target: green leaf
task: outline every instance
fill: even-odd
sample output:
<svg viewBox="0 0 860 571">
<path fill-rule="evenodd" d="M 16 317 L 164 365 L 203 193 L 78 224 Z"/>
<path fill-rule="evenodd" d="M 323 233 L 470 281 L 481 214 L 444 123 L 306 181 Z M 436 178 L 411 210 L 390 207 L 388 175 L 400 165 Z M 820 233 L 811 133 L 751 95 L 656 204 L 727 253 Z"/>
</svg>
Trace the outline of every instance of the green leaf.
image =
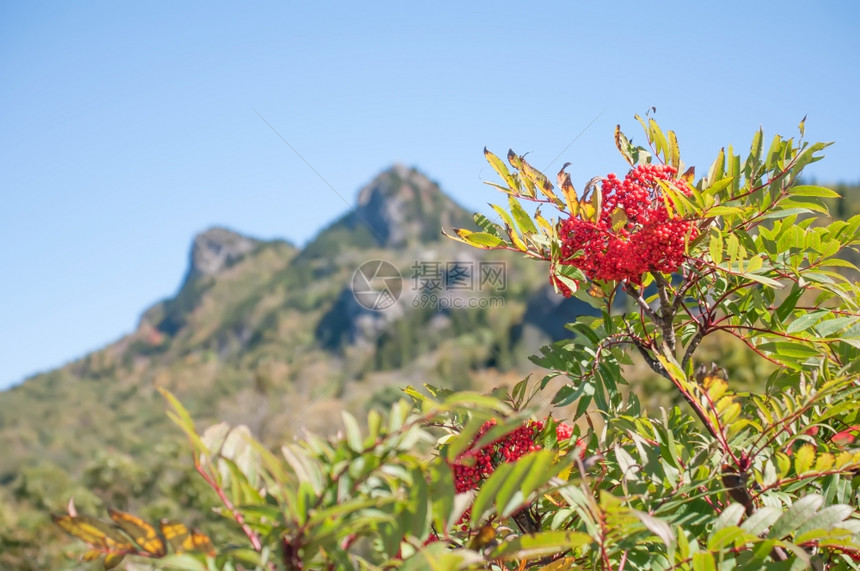
<svg viewBox="0 0 860 571">
<path fill-rule="evenodd" d="M 814 198 L 810 198 L 806 200 L 799 200 L 788 198 L 781 201 L 781 206 L 790 209 L 795 207 L 808 212 L 810 211 L 822 213 L 822 214 L 829 215 L 829 211 L 826 205 L 819 202 Z"/>
<path fill-rule="evenodd" d="M 487 233 L 491 234 L 496 237 L 501 239 L 502 235 L 500 227 L 480 213 L 475 213 L 473 216 L 475 223 Z"/>
<path fill-rule="evenodd" d="M 854 507 L 843 504 L 838 504 L 826 507 L 822 509 L 811 518 L 800 526 L 796 531 L 796 537 L 808 532 L 814 530 L 828 530 L 849 519 L 854 512 Z"/>
<path fill-rule="evenodd" d="M 718 530 L 708 540 L 707 548 L 712 551 L 720 551 L 730 546 L 737 544 L 742 544 L 756 539 L 757 537 L 746 532 L 741 528 L 736 526 L 730 526 Z"/>
<path fill-rule="evenodd" d="M 207 571 L 207 566 L 192 555 L 186 554 L 181 554 L 177 555 L 171 555 L 159 560 L 159 567 L 167 569 L 186 571 Z"/>
<path fill-rule="evenodd" d="M 717 519 L 714 525 L 714 532 L 729 527 L 733 527 L 738 525 L 745 512 L 744 506 L 739 503 L 734 502 L 724 509 Z"/>
<path fill-rule="evenodd" d="M 834 334 L 851 326 L 860 321 L 860 317 L 852 316 L 847 316 L 843 317 L 839 317 L 821 322 L 815 328 L 816 332 L 822 337 L 829 337 Z"/>
<path fill-rule="evenodd" d="M 767 538 L 781 539 L 795 530 L 813 517 L 824 502 L 824 498 L 816 494 L 809 494 L 796 501 L 775 523 L 768 534 Z"/>
<path fill-rule="evenodd" d="M 820 352 L 815 347 L 799 342 L 769 342 L 760 344 L 758 348 L 763 351 L 785 358 L 800 360 L 805 360 L 810 358 L 819 356 Z"/>
<path fill-rule="evenodd" d="M 505 241 L 495 235 L 485 232 L 475 232 L 464 229 L 455 229 L 455 232 L 462 241 L 472 246 L 484 249 L 491 249 L 505 246 Z"/>
<path fill-rule="evenodd" d="M 625 480 L 631 480 L 636 479 L 636 475 L 640 470 L 640 468 L 633 457 L 620 446 L 616 446 L 615 451 L 616 459 L 621 470 L 622 476 Z"/>
<path fill-rule="evenodd" d="M 818 311 L 816 312 L 805 313 L 790 323 L 790 324 L 786 329 L 786 334 L 793 334 L 804 331 L 831 313 L 828 311 Z"/>
<path fill-rule="evenodd" d="M 790 189 L 791 195 L 796 196 L 818 197 L 823 198 L 840 198 L 840 195 L 834 191 L 825 187 L 801 185 L 802 186 L 795 186 Z"/>
<path fill-rule="evenodd" d="M 354 416 L 352 416 L 348 411 L 342 411 L 342 418 L 346 434 L 347 442 L 351 449 L 357 452 L 361 452 L 363 448 L 361 435 L 359 426 Z"/>
<path fill-rule="evenodd" d="M 709 243 L 709 252 L 713 263 L 718 265 L 722 262 L 723 242 L 721 233 L 719 231 L 711 233 Z"/>
<path fill-rule="evenodd" d="M 536 452 L 527 454 L 516 461 L 511 474 L 499 489 L 496 500 L 497 512 L 501 518 L 510 516 L 533 493 L 545 485 L 569 463 L 566 458 L 554 464 L 555 450 L 545 449 Z"/>
<path fill-rule="evenodd" d="M 749 161 L 751 167 L 756 168 L 761 158 L 763 150 L 763 130 L 760 128 L 755 134 L 752 141 L 750 153 L 748 161 Z M 749 173 L 748 177 L 753 179 L 753 173 Z"/>
<path fill-rule="evenodd" d="M 504 560 L 519 559 L 532 559 L 551 555 L 580 547 L 591 543 L 591 537 L 581 532 L 548 531 L 534 534 L 518 535 L 512 540 L 503 542 L 494 549 L 489 556 L 489 559 L 500 559 Z"/>
<path fill-rule="evenodd" d="M 99 546 L 111 550 L 121 551 L 134 549 L 134 545 L 120 530 L 110 525 L 88 516 L 54 515 L 51 519 L 65 532 L 93 546 Z"/>
<path fill-rule="evenodd" d="M 518 188 L 516 182 L 507 167 L 501 159 L 490 151 L 485 146 L 484 151 L 485 157 L 491 166 L 508 185 L 512 191 L 516 191 Z"/>
<path fill-rule="evenodd" d="M 644 524 L 646 528 L 657 536 L 665 544 L 670 555 L 670 561 L 673 557 L 672 554 L 676 548 L 677 540 L 675 533 L 667 523 L 644 512 L 632 509 L 632 513 Z"/>
<path fill-rule="evenodd" d="M 104 569 L 108 570 L 112 569 L 116 567 L 122 562 L 125 557 L 126 553 L 110 553 L 105 555 L 104 562 Z"/>
<path fill-rule="evenodd" d="M 532 220 L 520 203 L 515 197 L 510 196 L 509 201 L 511 212 L 521 233 L 524 235 L 537 233 L 537 228 Z"/>
<path fill-rule="evenodd" d="M 731 215 L 739 215 L 744 213 L 744 209 L 739 207 L 728 206 L 724 206 L 720 205 L 712 208 L 707 211 L 707 215 L 713 217 Z"/>
<path fill-rule="evenodd" d="M 513 471 L 514 464 L 503 463 L 497 467 L 491 476 L 482 485 L 472 507 L 471 520 L 472 529 L 478 529 L 485 515 L 492 507 L 494 503 L 498 492 Z"/>
<path fill-rule="evenodd" d="M 175 396 L 169 391 L 162 387 L 157 387 L 158 392 L 168 401 L 170 408 L 167 412 L 167 416 L 182 429 L 191 442 L 193 448 L 197 455 L 210 455 L 210 452 L 204 444 L 195 430 L 193 421 L 187 410 Z"/>
<path fill-rule="evenodd" d="M 429 488 L 422 470 L 416 468 L 411 471 L 412 477 L 412 483 L 409 491 L 410 497 L 410 506 L 413 508 L 411 520 L 411 532 L 413 536 L 423 539 L 428 535 L 431 516 L 429 498 Z"/>
<path fill-rule="evenodd" d="M 754 273 L 750 272 L 743 272 L 739 275 L 746 279 L 769 286 L 776 289 L 780 289 L 785 286 L 783 284 L 769 277 Z M 721 269 L 724 269 L 723 266 L 720 266 Z"/>
<path fill-rule="evenodd" d="M 710 552 L 698 552 L 693 554 L 692 563 L 692 567 L 693 571 L 716 571 L 716 563 L 713 556 Z"/>
<path fill-rule="evenodd" d="M 752 516 L 746 519 L 741 526 L 744 531 L 757 536 L 763 533 L 781 517 L 783 513 L 781 509 L 771 506 L 762 506 L 755 511 Z"/>
</svg>

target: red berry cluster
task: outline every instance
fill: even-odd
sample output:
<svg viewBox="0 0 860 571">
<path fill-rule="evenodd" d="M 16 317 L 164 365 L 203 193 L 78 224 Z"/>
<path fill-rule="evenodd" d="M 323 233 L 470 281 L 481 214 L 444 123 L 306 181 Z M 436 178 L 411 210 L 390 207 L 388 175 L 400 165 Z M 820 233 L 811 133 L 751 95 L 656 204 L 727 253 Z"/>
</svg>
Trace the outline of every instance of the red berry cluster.
<svg viewBox="0 0 860 571">
<path fill-rule="evenodd" d="M 457 493 L 479 488 L 481 482 L 492 474 L 495 468 L 503 462 L 513 462 L 532 451 L 540 450 L 542 446 L 536 443 L 536 439 L 544 427 L 544 421 L 530 421 L 499 439 L 488 444 L 479 449 L 474 449 L 474 444 L 496 424 L 496 419 L 491 419 L 480 428 L 473 441 L 473 446 L 462 453 L 452 465 Z M 559 423 L 556 428 L 557 441 L 570 439 L 574 429 L 566 423 Z"/>
<path fill-rule="evenodd" d="M 645 164 L 637 167 L 628 172 L 623 181 L 613 174 L 609 174 L 601 184 L 602 207 L 597 221 L 573 217 L 560 223 L 559 234 L 562 240 L 561 263 L 581 268 L 590 280 L 626 280 L 639 285 L 644 273 L 652 271 L 670 273 L 678 269 L 685 256 L 685 241 L 698 236 L 698 231 L 692 220 L 671 217 L 666 205 L 672 201 L 663 194 L 660 183 L 671 185 L 687 196 L 691 192 L 684 183 L 675 178 L 677 171 L 673 166 Z M 613 229 L 613 214 L 620 209 L 627 219 L 620 228 Z M 571 291 L 565 287 L 559 287 L 562 293 L 569 297 Z M 551 281 L 562 286 L 555 276 L 551 274 Z"/>
</svg>

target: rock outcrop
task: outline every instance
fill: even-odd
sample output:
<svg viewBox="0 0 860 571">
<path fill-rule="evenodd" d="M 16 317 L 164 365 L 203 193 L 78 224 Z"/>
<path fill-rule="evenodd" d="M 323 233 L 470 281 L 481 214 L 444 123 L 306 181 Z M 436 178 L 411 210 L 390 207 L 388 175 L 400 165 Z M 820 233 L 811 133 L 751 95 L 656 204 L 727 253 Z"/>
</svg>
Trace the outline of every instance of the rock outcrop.
<svg viewBox="0 0 860 571">
<path fill-rule="evenodd" d="M 186 281 L 199 277 L 215 276 L 250 252 L 259 244 L 257 240 L 243 236 L 225 228 L 213 227 L 195 236 L 191 250 L 188 276 Z"/>
</svg>

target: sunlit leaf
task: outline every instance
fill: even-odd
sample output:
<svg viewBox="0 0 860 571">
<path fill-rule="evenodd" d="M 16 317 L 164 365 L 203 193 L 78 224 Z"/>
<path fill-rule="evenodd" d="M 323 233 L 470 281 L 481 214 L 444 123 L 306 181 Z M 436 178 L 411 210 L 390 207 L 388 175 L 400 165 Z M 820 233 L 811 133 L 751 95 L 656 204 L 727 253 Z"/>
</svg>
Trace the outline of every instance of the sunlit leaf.
<svg viewBox="0 0 860 571">
<path fill-rule="evenodd" d="M 67 533 L 93 546 L 100 546 L 112 550 L 129 550 L 134 549 L 134 545 L 129 540 L 119 529 L 93 518 L 86 516 L 53 515 L 53 522 Z"/>
<path fill-rule="evenodd" d="M 491 552 L 490 557 L 494 559 L 510 560 L 515 559 L 532 559 L 566 551 L 591 543 L 591 538 L 586 534 L 579 532 L 549 531 L 535 534 L 520 535 L 503 542 Z"/>
<path fill-rule="evenodd" d="M 116 525 L 132 538 L 132 539 L 142 550 L 160 557 L 166 553 L 166 547 L 164 542 L 157 532 L 155 528 L 137 516 L 117 510 L 109 508 L 109 515 Z"/>
</svg>

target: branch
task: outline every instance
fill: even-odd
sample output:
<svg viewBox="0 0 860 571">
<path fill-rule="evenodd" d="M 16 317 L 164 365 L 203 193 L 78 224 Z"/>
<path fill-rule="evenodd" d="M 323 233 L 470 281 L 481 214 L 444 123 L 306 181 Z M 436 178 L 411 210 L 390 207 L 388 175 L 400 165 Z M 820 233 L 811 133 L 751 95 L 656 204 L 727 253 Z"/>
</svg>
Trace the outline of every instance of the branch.
<svg viewBox="0 0 860 571">
<path fill-rule="evenodd" d="M 208 474 L 200 463 L 195 458 L 195 469 L 216 493 L 224 506 L 229 511 L 248 539 L 255 551 L 261 552 L 263 547 L 259 537 L 244 520 L 243 514 L 237 510 L 225 493 L 222 487 Z M 270 561 L 268 567 L 273 571 L 276 569 Z"/>
<path fill-rule="evenodd" d="M 659 324 L 663 332 L 664 342 L 669 349 L 674 353 L 676 346 L 676 339 L 673 325 L 675 312 L 673 310 L 674 304 L 670 301 L 669 296 L 670 284 L 662 274 L 658 272 L 651 272 L 656 282 L 661 307 Z"/>
<path fill-rule="evenodd" d="M 638 290 L 630 283 L 625 283 L 624 286 L 625 293 L 634 299 L 639 306 L 642 312 L 649 316 L 655 323 L 659 323 L 660 318 L 657 314 L 647 303 Z"/>
</svg>

